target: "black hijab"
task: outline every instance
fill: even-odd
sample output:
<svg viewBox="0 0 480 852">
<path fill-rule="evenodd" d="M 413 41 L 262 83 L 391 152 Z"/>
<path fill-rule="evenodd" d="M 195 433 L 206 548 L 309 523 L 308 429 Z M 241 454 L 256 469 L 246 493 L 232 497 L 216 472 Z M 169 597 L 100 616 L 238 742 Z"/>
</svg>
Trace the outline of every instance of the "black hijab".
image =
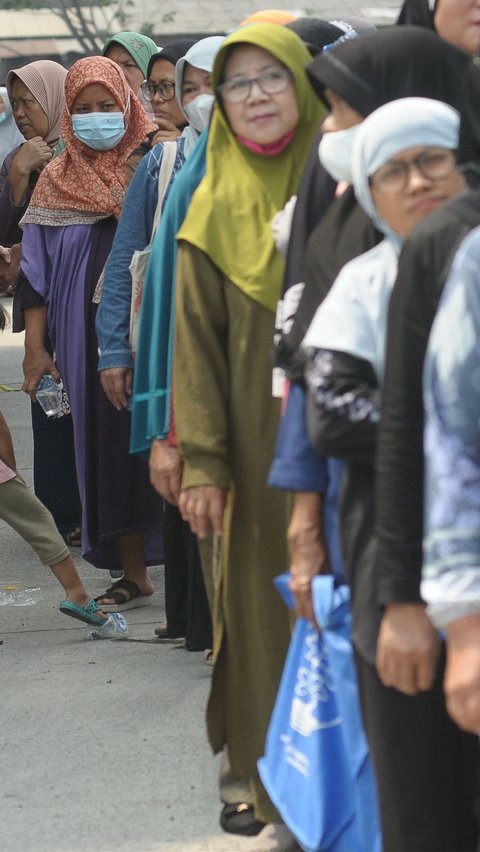
<svg viewBox="0 0 480 852">
<path fill-rule="evenodd" d="M 306 69 L 312 86 L 323 101 L 325 88 L 329 87 L 362 115 L 366 116 L 375 109 L 395 98 L 413 96 L 426 97 L 441 100 L 457 108 L 464 100 L 463 85 L 472 61 L 470 56 L 442 39 L 435 33 L 417 25 L 390 28 L 366 34 L 360 39 L 345 42 L 331 51 L 316 57 Z"/>
<path fill-rule="evenodd" d="M 316 17 L 299 17 L 285 26 L 295 32 L 303 41 L 312 56 L 315 56 L 322 51 L 325 46 L 331 45 L 341 38 L 345 36 L 345 31 L 334 24 Z"/>
<path fill-rule="evenodd" d="M 166 60 L 175 66 L 179 59 L 184 57 L 187 52 L 193 45 L 197 43 L 197 39 L 187 38 L 176 40 L 167 45 L 161 50 L 150 58 L 147 71 L 147 80 L 150 76 L 152 68 L 155 62 L 159 60 Z"/>
<path fill-rule="evenodd" d="M 437 0 L 404 0 L 396 25 L 416 25 L 434 30 L 435 29 L 434 20 L 434 13 Z"/>
<path fill-rule="evenodd" d="M 321 165 L 318 156 L 318 146 L 322 136 L 320 127 L 315 138 L 298 188 L 297 199 L 292 224 L 284 277 L 282 299 L 289 289 L 299 282 L 304 280 L 304 267 L 307 242 L 312 231 L 334 198 L 336 187 L 336 183 Z M 375 30 L 374 26 L 364 19 L 348 16 L 334 23 L 315 18 L 300 18 L 286 25 L 299 35 L 314 57 L 324 49 L 337 49 L 338 44 L 357 37 L 361 33 Z M 278 328 L 276 336 L 277 352 L 274 358 L 279 365 L 283 362 L 280 353 L 282 341 L 282 329 Z M 286 314 L 295 312 L 287 306 L 289 300 L 283 300 Z M 284 316 L 283 320 L 288 322 L 288 316 Z"/>
<path fill-rule="evenodd" d="M 343 43 L 331 51 L 316 57 L 308 67 L 307 72 L 313 86 L 321 98 L 327 85 L 362 115 L 366 116 L 381 105 L 397 98 L 412 96 L 427 97 L 440 100 L 458 109 L 462 117 L 459 157 L 461 163 L 480 158 L 480 124 L 475 107 L 480 101 L 480 70 L 465 53 L 424 28 L 403 26 L 366 34 L 358 39 Z M 327 293 L 340 269 L 351 259 L 368 250 L 382 238 L 356 203 L 353 190 L 349 188 L 340 198 L 334 200 L 310 236 L 305 261 L 305 287 L 291 329 L 280 337 L 276 350 L 276 362 L 286 368 L 292 378 L 298 381 L 303 371 L 303 359 L 298 349 L 317 308 Z"/>
</svg>

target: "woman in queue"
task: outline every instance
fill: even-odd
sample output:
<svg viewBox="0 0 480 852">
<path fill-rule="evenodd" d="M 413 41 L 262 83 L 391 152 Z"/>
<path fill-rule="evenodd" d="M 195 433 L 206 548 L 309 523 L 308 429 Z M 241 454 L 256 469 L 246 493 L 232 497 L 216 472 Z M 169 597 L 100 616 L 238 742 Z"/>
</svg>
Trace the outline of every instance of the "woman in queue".
<svg viewBox="0 0 480 852">
<path fill-rule="evenodd" d="M 122 570 L 137 604 L 146 603 L 154 589 L 145 571 L 145 563 L 158 564 L 160 554 L 161 504 L 154 493 L 142 464 L 128 455 L 129 423 L 128 412 L 115 410 L 105 399 L 97 374 L 98 344 L 94 330 L 99 291 L 97 283 L 109 253 L 123 201 L 126 157 L 151 128 L 145 113 L 117 65 L 105 57 L 90 57 L 80 60 L 69 70 L 65 84 L 66 101 L 61 128 L 66 148 L 42 175 L 24 219 L 24 239 L 21 271 L 24 283 L 22 304 L 26 327 L 24 371 L 24 390 L 33 397 L 42 374 L 62 375 L 71 403 L 74 427 L 76 462 L 83 513 L 82 548 L 84 556 L 97 567 Z M 43 346 L 47 326 L 56 354 L 56 365 Z"/>
<path fill-rule="evenodd" d="M 288 615 L 272 585 L 272 578 L 288 564 L 282 530 L 287 518 L 286 495 L 269 491 L 265 485 L 280 410 L 271 395 L 271 363 L 269 355 L 284 265 L 274 246 L 270 221 L 296 190 L 322 110 L 308 84 L 303 70 L 311 56 L 293 32 L 271 24 L 254 24 L 228 36 L 216 59 L 213 75 L 216 102 L 208 140 L 206 174 L 195 195 L 179 235 L 174 371 L 174 398 L 177 433 L 184 469 L 179 507 L 194 532 L 204 540 L 210 523 L 222 539 L 214 608 L 214 653 L 216 661 L 208 712 L 209 739 L 216 753 L 226 746 L 233 776 L 250 784 L 256 825 L 279 820 L 259 780 L 257 769 L 289 639 Z"/>
<path fill-rule="evenodd" d="M 64 84 L 67 71 L 60 64 L 49 60 L 39 60 L 9 72 L 7 79 L 7 87 L 12 114 L 21 134 L 21 142 L 12 147 L 5 159 L 0 174 L 0 244 L 9 248 L 9 263 L 2 266 L 12 290 L 18 277 L 21 250 L 22 232 L 19 223 L 28 206 L 33 191 L 45 165 L 51 161 L 60 135 L 60 124 L 64 101 Z M 33 404 L 31 409 L 33 437 L 33 473 L 35 494 L 51 512 L 59 530 L 69 544 L 80 545 L 80 510 L 75 467 L 71 418 L 68 414 L 55 420 L 47 420 L 39 405 Z M 23 319 L 17 309 L 18 299 L 14 300 L 14 331 L 23 330 Z M 56 461 L 52 465 L 52 453 Z"/>
<path fill-rule="evenodd" d="M 401 246 L 416 224 L 465 190 L 466 180 L 457 167 L 456 154 L 459 141 L 459 113 L 446 104 L 421 97 L 398 100 L 377 109 L 360 125 L 353 146 L 352 168 L 355 193 L 359 203 L 385 237 L 379 245 L 345 265 L 316 314 L 303 344 L 308 357 L 309 425 L 312 440 L 319 453 L 343 459 L 347 465 L 341 508 L 341 536 L 346 575 L 352 590 L 353 636 L 365 724 L 377 776 L 384 849 L 427 850 L 469 849 L 475 830 L 473 803 L 476 783 L 477 744 L 456 728 L 446 713 L 441 692 L 441 668 L 437 670 L 439 642 L 433 668 L 426 657 L 418 667 L 416 683 L 408 680 L 408 670 L 403 673 L 405 695 L 384 685 L 376 671 L 394 663 L 381 660 L 382 646 L 377 641 L 381 619 L 374 530 L 374 455 L 381 409 L 380 399 L 383 376 L 389 300 L 396 277 Z"/>
<path fill-rule="evenodd" d="M 99 369 L 102 386 L 110 402 L 119 410 L 128 406 L 131 391 L 133 359 L 129 337 L 130 310 L 132 295 L 132 280 L 130 265 L 135 250 L 140 250 L 150 243 L 157 206 L 163 207 L 178 173 L 193 150 L 200 134 L 199 119 L 206 125 L 210 114 L 212 97 L 210 75 L 215 55 L 223 41 L 223 36 L 215 36 L 204 39 L 189 47 L 187 39 L 179 44 L 183 54 L 177 58 L 178 74 L 172 64 L 170 72 L 174 81 L 163 79 L 157 84 L 149 84 L 156 92 L 154 103 L 160 104 L 165 99 L 173 115 L 174 107 L 185 125 L 190 118 L 190 109 L 193 109 L 193 124 L 186 126 L 178 140 L 155 144 L 152 150 L 141 162 L 129 187 L 122 215 L 106 268 L 101 302 L 97 317 L 97 331 L 100 348 Z M 172 593 L 167 595 L 167 619 L 170 623 L 168 635 L 187 636 L 187 647 L 205 650 L 211 643 L 210 617 L 204 591 L 199 605 L 200 613 L 199 617 L 185 618 L 186 598 L 183 577 L 187 560 L 183 555 L 181 520 L 176 507 L 168 506 L 166 510 L 165 527 L 166 586 Z M 106 590 L 101 603 L 111 606 L 132 599 L 121 579 Z M 165 154 L 165 143 L 173 147 L 173 162 L 163 190 L 163 196 L 159 196 L 159 176 Z M 195 110 L 199 97 L 201 105 L 206 96 L 207 108 L 204 115 L 197 116 Z M 149 73 L 153 74 L 161 63 L 159 58 Z M 192 634 L 188 627 L 189 622 L 197 625 Z M 197 606 L 190 594 L 191 606 Z M 201 570 L 198 574 L 201 586 Z M 188 551 L 193 551 L 189 542 Z"/>
</svg>

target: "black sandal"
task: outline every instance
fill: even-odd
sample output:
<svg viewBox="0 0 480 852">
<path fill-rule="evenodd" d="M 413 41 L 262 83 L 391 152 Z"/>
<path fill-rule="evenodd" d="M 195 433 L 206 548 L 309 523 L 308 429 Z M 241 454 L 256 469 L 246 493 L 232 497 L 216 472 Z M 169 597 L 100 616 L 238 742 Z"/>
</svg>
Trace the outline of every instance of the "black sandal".
<svg viewBox="0 0 480 852">
<path fill-rule="evenodd" d="M 220 825 L 225 832 L 235 834 L 246 836 L 256 836 L 266 825 L 262 822 L 256 820 L 253 805 L 246 803 L 234 803 L 230 804 L 225 804 L 221 812 L 220 819 Z"/>
</svg>

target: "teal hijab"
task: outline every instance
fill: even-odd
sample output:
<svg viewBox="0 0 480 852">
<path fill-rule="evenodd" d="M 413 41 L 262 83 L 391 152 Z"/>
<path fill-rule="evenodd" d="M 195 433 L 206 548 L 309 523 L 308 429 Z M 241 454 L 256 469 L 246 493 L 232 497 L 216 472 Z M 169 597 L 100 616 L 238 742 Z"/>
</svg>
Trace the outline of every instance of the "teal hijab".
<svg viewBox="0 0 480 852">
<path fill-rule="evenodd" d="M 147 269 L 142 303 L 131 407 L 132 414 L 130 452 L 148 458 L 152 440 L 156 438 L 167 438 L 169 431 L 170 421 L 175 293 L 175 277 L 177 250 L 176 234 L 183 223 L 193 195 L 205 174 L 208 133 L 207 128 L 200 136 L 191 155 L 177 175 L 165 202 L 160 223 L 153 242 Z"/>
</svg>

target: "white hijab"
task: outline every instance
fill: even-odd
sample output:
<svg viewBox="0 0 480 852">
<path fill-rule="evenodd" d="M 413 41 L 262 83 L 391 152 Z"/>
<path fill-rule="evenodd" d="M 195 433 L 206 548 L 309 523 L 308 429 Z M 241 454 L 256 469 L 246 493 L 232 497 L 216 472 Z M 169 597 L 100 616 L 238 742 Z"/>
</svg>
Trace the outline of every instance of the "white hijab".
<svg viewBox="0 0 480 852">
<path fill-rule="evenodd" d="M 342 269 L 323 303 L 319 306 L 305 337 L 302 347 L 340 351 L 368 361 L 374 369 L 380 385 L 383 377 L 385 340 L 389 299 L 396 278 L 402 238 L 381 219 L 375 207 L 370 190 L 369 179 L 377 169 L 393 157 L 408 148 L 429 145 L 455 150 L 458 146 L 460 118 L 456 110 L 442 102 L 424 98 L 406 98 L 385 104 L 367 117 L 359 128 L 353 145 L 352 168 L 354 190 L 359 203 L 386 239 L 368 252 L 352 260 Z"/>
<path fill-rule="evenodd" d="M 175 88 L 177 101 L 187 121 L 190 120 L 182 105 L 182 87 L 185 68 L 186 63 L 207 72 L 212 72 L 214 61 L 219 50 L 225 40 L 225 36 L 211 36 L 196 42 L 176 64 L 175 69 Z M 185 146 L 184 148 L 186 160 L 189 157 L 200 135 L 201 131 L 197 130 L 189 124 L 184 130 L 182 134 L 185 139 Z M 213 95 L 212 97 L 212 109 L 213 107 Z"/>
<path fill-rule="evenodd" d="M 0 96 L 4 104 L 6 118 L 0 124 L 0 167 L 2 166 L 5 158 L 12 150 L 25 141 L 24 138 L 18 129 L 14 119 L 6 87 L 0 86 Z"/>
</svg>

